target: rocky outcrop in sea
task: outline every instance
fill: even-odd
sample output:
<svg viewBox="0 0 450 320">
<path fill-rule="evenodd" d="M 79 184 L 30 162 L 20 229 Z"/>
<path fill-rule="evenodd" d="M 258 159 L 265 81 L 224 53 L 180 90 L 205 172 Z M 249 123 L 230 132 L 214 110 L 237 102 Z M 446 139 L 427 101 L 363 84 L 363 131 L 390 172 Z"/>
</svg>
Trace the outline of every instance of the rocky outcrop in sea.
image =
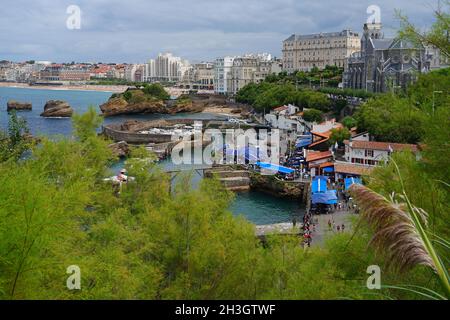
<svg viewBox="0 0 450 320">
<path fill-rule="evenodd" d="M 71 117 L 73 113 L 73 109 L 71 107 L 67 102 L 60 100 L 50 100 L 45 104 L 44 108 L 44 112 L 41 113 L 40 116 L 45 117 Z"/>
<path fill-rule="evenodd" d="M 21 102 L 14 100 L 9 100 L 7 103 L 7 111 L 15 110 L 20 111 L 26 110 L 27 111 L 32 110 L 32 104 L 28 102 Z"/>
</svg>

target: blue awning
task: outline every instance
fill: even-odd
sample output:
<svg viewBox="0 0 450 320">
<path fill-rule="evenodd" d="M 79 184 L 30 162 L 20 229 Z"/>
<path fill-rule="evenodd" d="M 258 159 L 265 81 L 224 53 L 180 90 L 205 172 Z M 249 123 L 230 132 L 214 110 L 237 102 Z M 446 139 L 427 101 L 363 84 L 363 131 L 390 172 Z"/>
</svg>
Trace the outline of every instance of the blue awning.
<svg viewBox="0 0 450 320">
<path fill-rule="evenodd" d="M 295 171 L 295 170 L 290 168 L 274 164 L 262 162 L 256 162 L 255 165 L 256 165 L 263 169 L 269 170 L 286 174 L 294 173 Z"/>
<path fill-rule="evenodd" d="M 313 193 L 311 198 L 312 204 L 326 204 L 328 205 L 337 204 L 338 200 L 336 192 L 336 190 L 327 190 L 327 191 L 319 193 Z"/>
<path fill-rule="evenodd" d="M 324 173 L 325 172 L 329 172 L 327 173 L 334 172 L 334 167 L 332 166 L 328 167 L 326 167 L 322 169 Z"/>
<path fill-rule="evenodd" d="M 243 156 L 246 160 L 251 161 L 258 161 L 260 156 L 259 151 L 259 149 L 253 146 L 248 146 L 238 149 L 228 148 L 227 147 L 225 152 L 226 156 Z"/>
<path fill-rule="evenodd" d="M 350 178 L 346 178 L 344 181 L 345 186 L 345 190 L 348 190 L 352 184 L 362 184 L 360 178 L 356 178 L 352 177 Z"/>
<path fill-rule="evenodd" d="M 312 142 L 312 135 L 310 134 L 306 135 L 304 135 L 298 138 L 296 142 L 296 148 L 302 148 L 307 146 L 311 144 Z"/>
<path fill-rule="evenodd" d="M 313 193 L 318 193 L 327 191 L 327 182 L 328 178 L 326 177 L 321 176 L 315 176 L 312 182 L 311 188 L 311 192 Z"/>
</svg>

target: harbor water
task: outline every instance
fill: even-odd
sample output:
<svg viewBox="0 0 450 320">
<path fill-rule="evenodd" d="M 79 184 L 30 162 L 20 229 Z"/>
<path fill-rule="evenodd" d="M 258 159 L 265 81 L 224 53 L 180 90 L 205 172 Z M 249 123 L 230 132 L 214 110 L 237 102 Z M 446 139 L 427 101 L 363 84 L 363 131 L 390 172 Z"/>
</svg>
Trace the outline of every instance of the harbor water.
<svg viewBox="0 0 450 320">
<path fill-rule="evenodd" d="M 24 111 L 17 113 L 26 120 L 31 131 L 35 135 L 43 135 L 48 136 L 61 135 L 70 136 L 72 131 L 71 120 L 66 118 L 58 119 L 52 119 L 39 117 L 47 100 L 63 100 L 68 102 L 77 113 L 84 113 L 92 104 L 98 111 L 98 106 L 108 100 L 112 93 L 108 92 L 64 90 L 54 90 L 19 88 L 0 87 L 0 129 L 6 130 L 8 123 L 8 114 L 6 110 L 7 100 L 16 100 L 20 102 L 31 102 L 33 107 L 33 111 Z M 230 206 L 230 211 L 236 215 L 241 215 L 253 223 L 259 225 L 286 222 L 292 221 L 293 215 L 298 216 L 303 215 L 304 210 L 299 201 L 288 200 L 282 199 L 256 191 L 249 191 L 241 193 L 237 193 L 234 201 Z M 225 117 L 217 114 L 199 113 L 201 114 L 188 114 L 166 115 L 157 114 L 116 116 L 105 119 L 105 124 L 118 123 L 128 120 L 145 120 L 167 118 L 221 119 Z M 172 170 L 177 167 L 169 160 L 165 160 L 159 164 L 167 170 Z M 198 174 L 193 174 L 192 184 L 196 184 L 201 178 Z M 193 170 L 195 166 L 184 165 L 183 170 Z M 114 169 L 118 170 L 120 163 Z"/>
</svg>

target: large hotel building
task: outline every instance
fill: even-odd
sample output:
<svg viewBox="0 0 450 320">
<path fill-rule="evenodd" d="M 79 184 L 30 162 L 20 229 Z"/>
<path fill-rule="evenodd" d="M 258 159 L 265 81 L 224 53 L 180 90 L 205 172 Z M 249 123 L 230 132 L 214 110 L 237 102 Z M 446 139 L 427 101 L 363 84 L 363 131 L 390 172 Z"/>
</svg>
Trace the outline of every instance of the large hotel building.
<svg viewBox="0 0 450 320">
<path fill-rule="evenodd" d="M 360 51 L 360 38 L 358 34 L 349 30 L 344 30 L 340 32 L 322 33 L 306 35 L 299 35 L 293 34 L 283 42 L 282 52 L 283 54 L 283 71 L 291 72 L 298 71 L 308 71 L 315 67 L 322 69 L 327 65 L 345 67 L 348 58 L 352 53 Z"/>
</svg>

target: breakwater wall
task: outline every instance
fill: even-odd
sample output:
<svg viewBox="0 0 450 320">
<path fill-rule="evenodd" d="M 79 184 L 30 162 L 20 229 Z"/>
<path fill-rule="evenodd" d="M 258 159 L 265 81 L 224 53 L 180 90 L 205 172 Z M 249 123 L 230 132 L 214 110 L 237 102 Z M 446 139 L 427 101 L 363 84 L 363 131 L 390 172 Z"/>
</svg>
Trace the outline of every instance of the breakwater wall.
<svg viewBox="0 0 450 320">
<path fill-rule="evenodd" d="M 172 141 L 172 136 L 165 134 L 144 134 L 132 132 L 125 131 L 119 130 L 120 126 L 115 128 L 112 124 L 108 126 L 104 126 L 102 132 L 109 138 L 115 141 L 124 141 L 128 143 L 135 144 L 161 143 L 167 143 Z"/>
</svg>

